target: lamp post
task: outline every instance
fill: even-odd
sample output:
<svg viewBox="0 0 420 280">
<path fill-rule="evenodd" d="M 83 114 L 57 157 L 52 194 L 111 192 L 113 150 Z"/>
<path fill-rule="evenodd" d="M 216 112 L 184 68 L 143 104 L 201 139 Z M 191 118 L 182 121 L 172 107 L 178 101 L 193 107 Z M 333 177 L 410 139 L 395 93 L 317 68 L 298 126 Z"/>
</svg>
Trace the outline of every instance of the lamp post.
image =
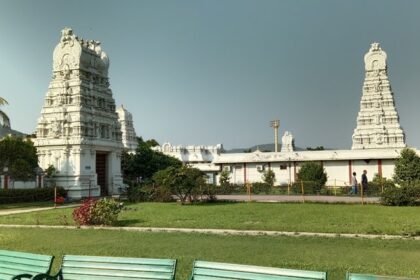
<svg viewBox="0 0 420 280">
<path fill-rule="evenodd" d="M 274 121 L 270 121 L 270 126 L 274 128 L 274 135 L 275 139 L 274 142 L 275 148 L 275 152 L 278 152 L 278 129 L 280 124 L 279 120 L 272 120 Z"/>
<path fill-rule="evenodd" d="M 4 179 L 4 189 L 8 189 L 8 172 L 9 170 L 7 166 L 6 165 L 3 169 Z"/>
</svg>

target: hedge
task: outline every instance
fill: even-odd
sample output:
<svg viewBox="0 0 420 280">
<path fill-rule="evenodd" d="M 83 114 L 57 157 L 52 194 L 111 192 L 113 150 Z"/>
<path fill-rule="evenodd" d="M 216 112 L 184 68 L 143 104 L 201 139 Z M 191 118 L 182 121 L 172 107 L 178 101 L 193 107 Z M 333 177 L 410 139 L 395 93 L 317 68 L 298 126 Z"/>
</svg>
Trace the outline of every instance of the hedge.
<svg viewBox="0 0 420 280">
<path fill-rule="evenodd" d="M 29 202 L 50 201 L 54 201 L 54 188 L 48 187 L 46 188 L 20 189 L 0 189 L 0 203 L 14 203 Z M 66 197 L 66 193 L 65 189 L 61 187 L 57 187 L 57 196 Z"/>
</svg>

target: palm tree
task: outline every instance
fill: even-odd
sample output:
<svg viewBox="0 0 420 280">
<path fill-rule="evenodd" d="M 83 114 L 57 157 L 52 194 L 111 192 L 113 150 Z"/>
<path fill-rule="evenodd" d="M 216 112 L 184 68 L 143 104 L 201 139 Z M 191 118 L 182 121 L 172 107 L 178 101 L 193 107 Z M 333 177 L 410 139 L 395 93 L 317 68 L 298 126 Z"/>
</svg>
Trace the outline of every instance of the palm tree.
<svg viewBox="0 0 420 280">
<path fill-rule="evenodd" d="M 7 100 L 3 99 L 5 98 L 0 97 L 0 105 L 7 105 L 8 104 Z"/>
</svg>

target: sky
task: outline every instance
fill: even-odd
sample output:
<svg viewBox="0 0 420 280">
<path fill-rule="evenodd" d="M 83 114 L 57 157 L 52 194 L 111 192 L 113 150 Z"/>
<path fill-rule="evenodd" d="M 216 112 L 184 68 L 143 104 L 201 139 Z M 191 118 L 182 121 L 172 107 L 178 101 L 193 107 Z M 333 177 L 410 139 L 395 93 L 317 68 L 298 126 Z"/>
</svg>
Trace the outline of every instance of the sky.
<svg viewBox="0 0 420 280">
<path fill-rule="evenodd" d="M 0 109 L 9 115 L 13 129 L 29 133 L 34 133 L 52 74 L 52 54 L 64 27 L 71 27 L 76 35 L 85 39 L 99 40 L 110 59 L 109 79 L 117 106 L 122 105 L 132 113 L 136 134 L 146 139 L 155 138 L 159 143 L 170 142 L 175 145 L 208 145 L 223 144 L 225 149 L 242 148 L 274 142 L 274 133 L 268 122 L 280 119 L 280 138 L 286 129 L 294 135 L 296 147 L 323 146 L 331 148 L 349 149 L 360 105 L 364 75 L 363 57 L 372 42 L 379 42 L 388 56 L 388 73 L 400 119 L 409 146 L 420 147 L 420 132 L 418 128 L 420 97 L 420 1 L 314 0 L 189 0 L 181 1 L 139 0 L 125 1 L 0 0 L 0 95 L 10 103 Z"/>
</svg>

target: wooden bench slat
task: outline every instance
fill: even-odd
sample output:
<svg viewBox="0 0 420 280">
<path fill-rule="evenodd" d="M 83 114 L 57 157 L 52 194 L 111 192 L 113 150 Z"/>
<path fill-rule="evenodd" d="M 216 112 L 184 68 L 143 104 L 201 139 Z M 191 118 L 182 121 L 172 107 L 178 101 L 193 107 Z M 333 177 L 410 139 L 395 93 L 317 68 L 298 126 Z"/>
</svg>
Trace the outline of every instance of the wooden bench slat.
<svg viewBox="0 0 420 280">
<path fill-rule="evenodd" d="M 66 261 L 65 267 L 68 268 L 74 267 L 79 268 L 91 268 L 107 270 L 114 269 L 129 270 L 133 271 L 154 272 L 162 272 L 173 273 L 173 266 L 152 265 L 136 264 L 115 263 L 97 262 L 91 263 L 93 262 L 84 262 L 70 261 Z"/>
<path fill-rule="evenodd" d="M 401 277 L 393 276 L 387 276 L 375 275 L 367 274 L 353 273 L 347 272 L 346 277 L 347 280 L 417 280 L 414 278 Z"/>
<path fill-rule="evenodd" d="M 173 273 L 165 273 L 147 272 L 131 271 L 119 270 L 113 269 L 115 270 L 90 269 L 82 268 L 63 268 L 63 273 L 64 279 L 66 279 L 66 275 L 72 274 L 77 275 L 87 275 L 101 276 L 126 277 L 140 277 L 152 279 L 171 279 Z"/>
<path fill-rule="evenodd" d="M 158 259 L 136 258 L 131 258 L 115 257 L 93 256 L 87 256 L 69 255 L 65 255 L 63 259 L 63 261 L 80 261 L 97 262 L 118 263 L 122 263 L 145 264 L 168 265 L 172 266 L 174 265 L 176 261 L 172 259 Z"/>
<path fill-rule="evenodd" d="M 308 279 L 315 280 L 327 280 L 327 272 L 288 269 L 269 267 L 265 267 L 248 265 L 224 263 L 201 261 L 195 261 L 194 264 L 191 279 L 196 280 L 242 279 L 245 280 L 300 280 Z"/>
<path fill-rule="evenodd" d="M 85 280 L 126 280 L 124 279 L 132 280 L 139 279 L 170 280 L 174 279 L 176 264 L 176 260 L 168 259 L 153 259 L 131 258 L 115 257 L 93 256 L 87 256 L 65 255 L 62 262 L 61 271 L 64 280 L 82 279 Z"/>
<path fill-rule="evenodd" d="M 41 273 L 49 273 L 51 266 L 53 258 L 52 256 L 22 252 L 4 250 L 0 250 L 0 280 L 10 280 L 14 276 L 21 274 L 26 274 L 35 275 Z"/>
<path fill-rule="evenodd" d="M 257 280 L 264 280 L 262 279 L 271 280 L 294 279 L 312 279 L 314 278 L 302 277 L 298 277 L 291 275 L 277 275 L 265 273 L 256 273 L 239 271 L 227 270 L 217 270 L 197 268 L 194 272 L 195 276 L 196 275 L 215 276 L 223 278 L 234 279 Z"/>
</svg>

